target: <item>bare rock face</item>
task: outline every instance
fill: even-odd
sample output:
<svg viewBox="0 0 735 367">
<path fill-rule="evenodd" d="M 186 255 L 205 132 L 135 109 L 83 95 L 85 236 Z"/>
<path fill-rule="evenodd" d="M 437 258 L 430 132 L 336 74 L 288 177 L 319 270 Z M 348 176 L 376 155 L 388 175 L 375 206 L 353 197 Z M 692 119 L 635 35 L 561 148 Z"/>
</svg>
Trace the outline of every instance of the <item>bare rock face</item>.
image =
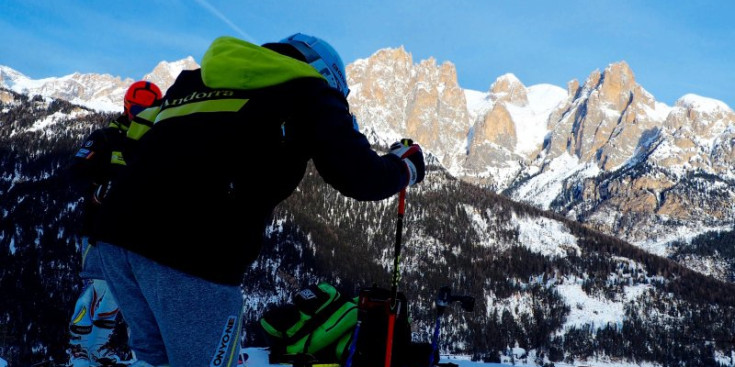
<svg viewBox="0 0 735 367">
<path fill-rule="evenodd" d="M 135 81 L 129 78 L 124 79 L 107 74 L 87 74 L 75 73 L 58 79 L 54 79 L 32 90 L 28 89 L 27 93 L 32 95 L 37 94 L 53 98 L 63 99 L 74 103 L 83 104 L 87 101 L 96 101 L 100 104 L 109 106 L 118 105 L 120 110 L 122 110 L 122 103 L 125 91 L 128 85 Z"/>
<path fill-rule="evenodd" d="M 14 100 L 13 95 L 8 92 L 1 90 L 0 91 L 0 103 L 7 104 L 14 102 Z"/>
<path fill-rule="evenodd" d="M 379 50 L 368 59 L 359 60 L 347 66 L 348 82 L 352 91 L 349 100 L 352 111 L 356 116 L 364 133 L 380 132 L 380 136 L 374 134 L 380 143 L 387 144 L 403 137 L 411 137 L 438 158 L 442 164 L 451 169 L 458 167 L 460 159 L 466 145 L 466 136 L 469 125 L 469 116 L 464 93 L 457 83 L 456 69 L 452 63 L 445 63 L 438 66 L 433 58 L 414 64 L 411 55 L 402 48 Z"/>
<path fill-rule="evenodd" d="M 664 123 L 666 138 L 662 143 L 660 151 L 652 157 L 657 163 L 677 170 L 681 172 L 696 170 L 718 175 L 733 177 L 733 165 L 735 161 L 733 151 L 735 132 L 735 113 L 719 101 L 693 95 L 686 95 L 678 100 Z"/>
<path fill-rule="evenodd" d="M 516 134 L 515 125 L 511 115 L 505 104 L 500 103 L 494 106 L 475 128 L 475 138 L 473 143 L 477 144 L 492 143 L 504 148 L 510 151 L 514 150 L 516 142 Z"/>
<path fill-rule="evenodd" d="M 631 103 L 631 92 L 637 85 L 632 71 L 626 62 L 619 62 L 608 66 L 602 75 L 602 79 L 598 81 L 597 86 L 600 101 L 611 108 L 616 111 L 624 111 Z"/>
<path fill-rule="evenodd" d="M 603 73 L 594 70 L 581 88 L 575 80 L 568 87 L 570 98 L 565 107 L 554 112 L 550 118 L 552 129 L 548 157 L 556 157 L 565 152 L 578 157 L 584 162 L 593 162 L 604 170 L 614 169 L 627 161 L 646 142 L 639 139 L 648 131 L 649 136 L 657 127 L 658 122 L 657 106 L 653 97 L 640 86 L 636 84 L 633 72 L 624 61 L 608 66 Z"/>
<path fill-rule="evenodd" d="M 507 149 L 511 151 L 515 150 L 517 139 L 516 124 L 508 109 L 509 106 L 524 107 L 528 105 L 528 100 L 526 87 L 512 74 L 505 74 L 497 79 L 492 85 L 490 89 L 490 99 L 494 102 L 493 107 L 484 117 L 481 126 L 475 129 L 475 140 L 482 142 L 489 142 Z"/>
<path fill-rule="evenodd" d="M 735 112 L 722 102 L 693 95 L 685 95 L 672 107 L 659 103 L 636 82 L 628 65 L 623 62 L 609 65 L 603 72 L 594 71 L 581 86 L 575 79 L 568 84 L 568 99 L 559 104 L 549 116 L 549 132 L 540 155 L 529 165 L 523 166 L 507 193 L 512 197 L 561 213 L 597 229 L 638 245 L 647 250 L 665 256 L 671 255 L 678 249 L 664 245 L 684 234 L 688 235 L 731 227 L 735 219 L 735 135 Z M 700 263 L 689 258 L 688 264 Z M 563 168 L 554 170 L 564 160 Z"/>
<path fill-rule="evenodd" d="M 528 99 L 526 87 L 512 74 L 506 74 L 501 76 L 491 85 L 488 96 L 490 102 L 488 111 L 478 116 L 473 125 L 471 137 L 468 142 L 468 150 L 466 159 L 463 163 L 463 178 L 478 184 L 498 188 L 506 186 L 519 171 L 522 167 L 520 162 L 526 160 L 523 156 L 516 153 L 517 141 L 517 126 L 509 108 L 522 108 L 528 106 Z"/>
</svg>

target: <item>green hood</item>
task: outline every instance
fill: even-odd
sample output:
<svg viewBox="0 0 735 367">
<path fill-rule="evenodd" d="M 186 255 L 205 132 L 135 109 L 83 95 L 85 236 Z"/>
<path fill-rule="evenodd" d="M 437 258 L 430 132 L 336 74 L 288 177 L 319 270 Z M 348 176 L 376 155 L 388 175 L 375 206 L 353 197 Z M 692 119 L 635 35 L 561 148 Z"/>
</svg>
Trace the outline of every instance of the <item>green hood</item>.
<svg viewBox="0 0 735 367">
<path fill-rule="evenodd" d="M 254 89 L 276 85 L 298 78 L 307 77 L 323 78 L 320 73 L 308 64 L 273 51 L 233 37 L 224 36 L 215 39 L 202 58 L 201 73 L 204 84 L 208 87 L 216 89 Z"/>
</svg>

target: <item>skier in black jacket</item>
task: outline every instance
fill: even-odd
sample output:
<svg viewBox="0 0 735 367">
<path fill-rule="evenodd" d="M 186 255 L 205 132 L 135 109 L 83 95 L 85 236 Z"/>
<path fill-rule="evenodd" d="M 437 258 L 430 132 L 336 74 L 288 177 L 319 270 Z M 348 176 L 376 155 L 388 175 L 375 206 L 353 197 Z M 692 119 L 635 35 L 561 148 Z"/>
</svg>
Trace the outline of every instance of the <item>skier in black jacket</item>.
<svg viewBox="0 0 735 367">
<path fill-rule="evenodd" d="M 402 147 L 380 157 L 372 148 L 364 135 L 357 131 L 346 98 L 348 91 L 343 62 L 331 46 L 321 39 L 298 33 L 279 42 L 259 46 L 229 36 L 214 40 L 202 59 L 201 69 L 182 72 L 167 92 L 160 107 L 145 110 L 135 118 L 127 136 L 134 142 L 134 154 L 125 152 L 128 165 L 120 179 L 114 182 L 102 208 L 102 215 L 95 232 L 99 240 L 106 275 L 132 330 L 130 342 L 138 358 L 153 365 L 192 366 L 230 366 L 237 362 L 243 301 L 240 285 L 245 271 L 259 253 L 265 228 L 275 206 L 291 194 L 303 177 L 310 159 L 324 180 L 343 194 L 358 200 L 382 200 L 419 181 L 424 177 L 423 153 L 417 144 Z"/>
<path fill-rule="evenodd" d="M 80 232 L 82 241 L 82 270 L 79 275 L 85 282 L 85 286 L 77 301 L 70 321 L 69 330 L 71 335 L 70 346 L 71 353 L 70 366 L 79 367 L 107 365 L 120 362 L 121 358 L 108 344 L 114 328 L 119 309 L 116 301 L 110 292 L 102 270 L 97 248 L 94 244 L 94 239 L 89 236 L 100 209 L 100 204 L 106 193 L 110 181 L 125 165 L 122 151 L 126 141 L 126 134 L 132 118 L 136 113 L 159 102 L 163 94 L 156 84 L 146 81 L 138 81 L 129 86 L 124 97 L 124 112 L 105 127 L 93 131 L 71 159 L 68 170 L 74 181 L 86 186 L 87 193 L 82 204 L 82 223 Z"/>
</svg>

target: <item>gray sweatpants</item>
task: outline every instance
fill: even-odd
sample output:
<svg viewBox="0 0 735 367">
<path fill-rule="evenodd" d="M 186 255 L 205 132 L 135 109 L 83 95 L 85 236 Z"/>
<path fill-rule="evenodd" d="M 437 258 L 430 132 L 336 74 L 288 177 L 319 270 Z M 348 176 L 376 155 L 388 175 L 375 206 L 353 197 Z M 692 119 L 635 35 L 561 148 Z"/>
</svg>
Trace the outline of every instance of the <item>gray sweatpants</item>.
<svg viewBox="0 0 735 367">
<path fill-rule="evenodd" d="M 195 367 L 210 366 L 236 367 L 240 344 L 243 304 L 241 287 L 217 284 L 181 272 L 119 247 L 103 242 L 97 242 L 98 247 L 108 285 L 117 301 L 128 325 L 130 333 L 129 343 L 139 361 L 155 366 Z"/>
</svg>

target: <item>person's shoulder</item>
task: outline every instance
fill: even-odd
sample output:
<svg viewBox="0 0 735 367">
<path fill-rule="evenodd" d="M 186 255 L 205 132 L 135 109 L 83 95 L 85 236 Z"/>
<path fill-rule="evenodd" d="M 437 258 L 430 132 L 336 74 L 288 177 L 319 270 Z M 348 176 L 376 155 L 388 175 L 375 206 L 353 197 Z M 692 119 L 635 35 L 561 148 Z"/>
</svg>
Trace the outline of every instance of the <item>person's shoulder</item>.
<svg viewBox="0 0 735 367">
<path fill-rule="evenodd" d="M 86 140 L 97 140 L 101 138 L 105 135 L 105 130 L 110 128 L 106 126 L 94 130 L 87 136 Z"/>
<path fill-rule="evenodd" d="M 202 81 L 201 74 L 201 69 L 197 68 L 197 69 L 184 70 L 180 72 L 173 83 L 166 92 L 164 99 L 184 93 L 191 90 L 193 88 L 199 88 L 204 86 Z"/>
<path fill-rule="evenodd" d="M 126 130 L 122 129 L 121 127 L 115 126 L 107 126 L 98 130 L 100 133 L 106 135 L 104 136 L 117 135 L 124 135 L 126 134 Z"/>
<path fill-rule="evenodd" d="M 299 78 L 296 78 L 288 81 L 283 84 L 287 84 L 299 86 L 306 88 L 310 88 L 316 90 L 330 89 L 331 88 L 325 80 L 319 78 L 309 77 L 303 77 Z"/>
<path fill-rule="evenodd" d="M 312 100 L 320 100 L 343 101 L 346 103 L 346 100 L 340 92 L 330 86 L 325 80 L 311 77 L 307 77 L 303 78 L 297 78 L 283 84 L 285 87 L 303 95 Z"/>
<path fill-rule="evenodd" d="M 126 129 L 125 127 L 129 125 L 129 121 L 127 120 L 127 116 L 122 115 L 111 121 L 108 125 L 107 125 L 96 130 L 92 132 L 89 139 L 102 140 L 107 140 L 111 137 L 122 136 L 126 135 Z"/>
<path fill-rule="evenodd" d="M 196 69 L 192 69 L 182 70 L 176 78 L 172 86 L 172 87 L 178 83 L 182 83 L 183 82 L 193 80 L 201 80 L 201 70 L 202 69 L 198 68 Z"/>
</svg>

